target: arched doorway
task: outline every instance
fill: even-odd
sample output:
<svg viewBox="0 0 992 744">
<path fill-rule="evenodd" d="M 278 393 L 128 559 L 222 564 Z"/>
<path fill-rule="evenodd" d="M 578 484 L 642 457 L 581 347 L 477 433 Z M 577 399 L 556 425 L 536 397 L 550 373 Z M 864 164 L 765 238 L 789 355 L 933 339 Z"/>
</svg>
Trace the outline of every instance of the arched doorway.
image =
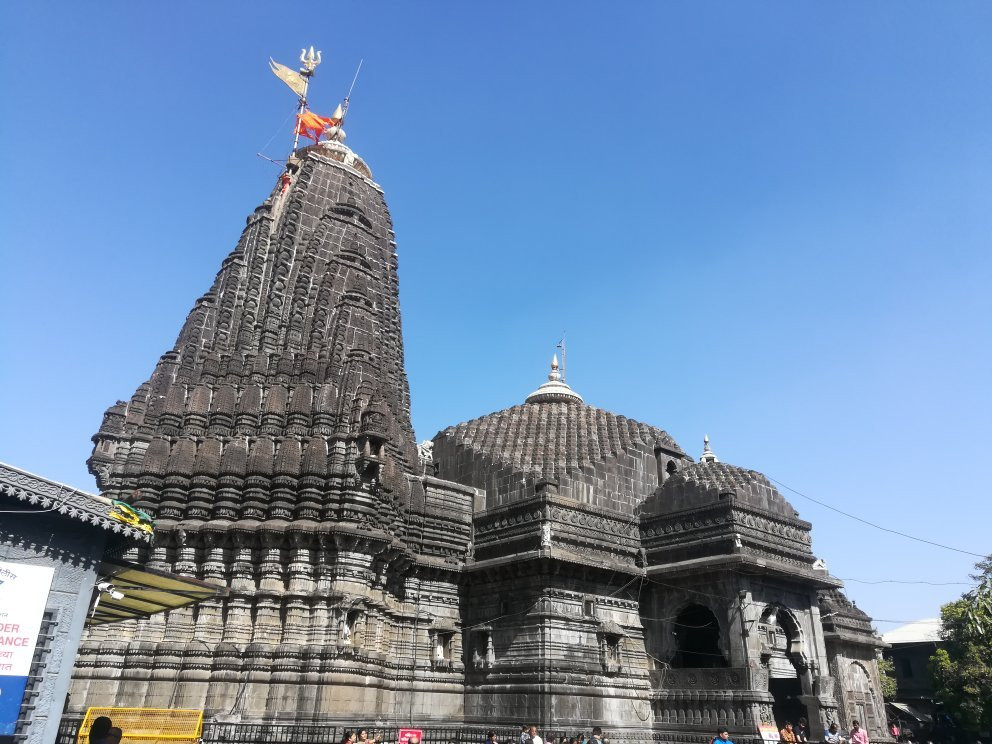
<svg viewBox="0 0 992 744">
<path fill-rule="evenodd" d="M 849 692 L 847 709 L 849 726 L 852 720 L 858 720 L 866 731 L 873 733 L 879 729 L 884 722 L 879 720 L 878 712 L 875 695 L 870 675 L 865 666 L 858 662 L 852 662 L 847 669 L 846 680 L 846 686 Z"/>
<path fill-rule="evenodd" d="M 806 708 L 801 699 L 803 690 L 796 663 L 801 656 L 801 638 L 799 626 L 791 615 L 782 608 L 773 606 L 766 609 L 759 621 L 758 628 L 760 636 L 761 660 L 767 666 L 769 674 L 769 691 L 773 697 L 773 717 L 780 728 L 787 722 L 796 724 L 800 718 L 807 716 Z"/>
<path fill-rule="evenodd" d="M 705 606 L 693 604 L 682 610 L 676 618 L 673 631 L 676 641 L 676 649 L 671 663 L 674 668 L 715 668 L 728 666 L 726 655 L 721 647 L 720 626 L 713 612 Z"/>
</svg>

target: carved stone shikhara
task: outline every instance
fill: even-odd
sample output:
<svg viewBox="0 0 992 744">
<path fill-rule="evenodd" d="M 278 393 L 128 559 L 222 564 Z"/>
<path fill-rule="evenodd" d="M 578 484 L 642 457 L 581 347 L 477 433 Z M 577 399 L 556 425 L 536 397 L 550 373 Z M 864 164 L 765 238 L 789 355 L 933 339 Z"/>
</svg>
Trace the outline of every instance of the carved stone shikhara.
<svg viewBox="0 0 992 744">
<path fill-rule="evenodd" d="M 227 585 L 230 595 L 167 615 L 93 629 L 80 650 L 71 702 L 76 711 L 92 705 L 204 708 L 216 720 L 273 720 L 534 722 L 568 728 L 610 727 L 613 737 L 691 741 L 721 724 L 744 736 L 784 708 L 775 680 L 787 675 L 812 726 L 877 706 L 867 720 L 870 735 L 885 733 L 873 654 L 880 641 L 812 555 L 810 527 L 759 473 L 719 463 L 710 450 L 695 464 L 666 432 L 586 404 L 557 370 L 523 404 L 446 429 L 418 447 L 413 435 L 401 337 L 396 252 L 389 212 L 366 164 L 338 141 L 303 149 L 289 164 L 290 187 L 279 185 L 253 215 L 208 292 L 196 302 L 175 343 L 132 397 L 107 410 L 89 464 L 103 493 L 156 515 L 155 543 L 129 556 L 157 568 Z M 679 621 L 680 616 L 713 618 L 702 625 Z M 689 630 L 706 628 L 708 647 Z"/>
</svg>

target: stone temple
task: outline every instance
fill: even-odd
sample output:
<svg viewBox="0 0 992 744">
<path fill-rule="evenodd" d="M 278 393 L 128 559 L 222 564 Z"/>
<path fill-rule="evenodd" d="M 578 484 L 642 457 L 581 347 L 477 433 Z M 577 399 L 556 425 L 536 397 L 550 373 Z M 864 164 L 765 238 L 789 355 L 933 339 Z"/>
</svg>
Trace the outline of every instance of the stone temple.
<svg viewBox="0 0 992 744">
<path fill-rule="evenodd" d="M 706 741 L 723 724 L 739 739 L 756 738 L 759 724 L 807 717 L 814 733 L 833 720 L 846 728 L 858 717 L 873 738 L 886 736 L 875 651 L 883 644 L 813 553 L 809 525 L 761 473 L 720 462 L 707 445 L 698 462 L 663 430 L 590 405 L 564 381 L 557 368 L 516 406 L 450 427 L 419 447 L 412 432 L 400 318 L 396 245 L 386 202 L 366 163 L 339 141 L 302 149 L 288 164 L 288 175 L 255 211 L 207 293 L 194 303 L 173 349 L 162 355 L 148 381 L 105 413 L 89 463 L 103 495 L 132 503 L 156 516 L 155 541 L 124 556 L 157 568 L 228 586 L 230 595 L 174 612 L 92 629 L 81 648 L 71 694 L 73 711 L 92 705 L 202 708 L 215 721 L 452 722 L 504 724 L 525 722 L 577 732 L 601 724 L 618 740 Z"/>
</svg>

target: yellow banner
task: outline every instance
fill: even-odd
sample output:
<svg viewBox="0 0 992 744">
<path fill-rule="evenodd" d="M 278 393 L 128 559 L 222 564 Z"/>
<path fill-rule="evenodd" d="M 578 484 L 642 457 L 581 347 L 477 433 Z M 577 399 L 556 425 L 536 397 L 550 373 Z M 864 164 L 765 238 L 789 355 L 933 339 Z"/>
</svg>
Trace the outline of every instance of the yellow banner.
<svg viewBox="0 0 992 744">
<path fill-rule="evenodd" d="M 301 97 L 305 96 L 306 86 L 306 82 L 304 77 L 299 73 L 281 64 L 276 62 L 270 58 L 270 68 L 272 72 L 297 94 Z"/>
</svg>

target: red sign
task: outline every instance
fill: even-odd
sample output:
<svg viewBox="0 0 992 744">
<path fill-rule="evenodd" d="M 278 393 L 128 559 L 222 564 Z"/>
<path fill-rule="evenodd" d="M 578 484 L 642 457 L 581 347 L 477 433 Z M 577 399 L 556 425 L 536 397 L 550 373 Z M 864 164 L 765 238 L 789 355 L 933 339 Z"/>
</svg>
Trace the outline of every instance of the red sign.
<svg viewBox="0 0 992 744">
<path fill-rule="evenodd" d="M 418 729 L 399 729 L 398 744 L 408 744 L 411 737 L 416 737 L 418 742 L 423 742 L 423 731 Z"/>
</svg>

